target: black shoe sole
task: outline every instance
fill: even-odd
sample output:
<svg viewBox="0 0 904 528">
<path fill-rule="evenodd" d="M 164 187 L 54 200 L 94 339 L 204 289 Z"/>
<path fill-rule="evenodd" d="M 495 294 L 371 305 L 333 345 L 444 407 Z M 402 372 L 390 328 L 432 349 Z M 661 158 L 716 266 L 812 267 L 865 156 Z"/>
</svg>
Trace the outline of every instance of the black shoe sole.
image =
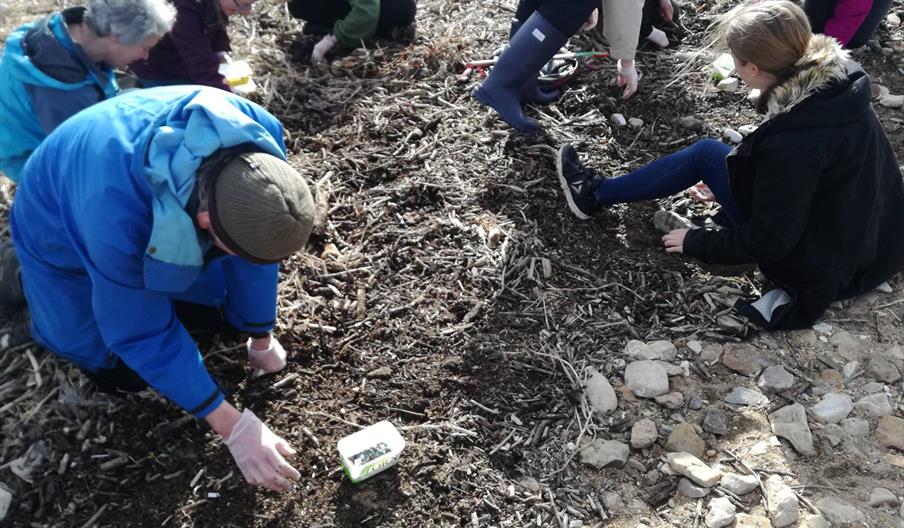
<svg viewBox="0 0 904 528">
<path fill-rule="evenodd" d="M 559 150 L 556 162 L 558 177 L 559 181 L 569 208 L 576 217 L 581 220 L 588 220 L 592 218 L 592 216 L 588 215 L 580 210 L 574 202 L 568 183 L 564 176 L 562 164 L 563 152 L 564 148 L 568 145 L 563 145 Z"/>
</svg>

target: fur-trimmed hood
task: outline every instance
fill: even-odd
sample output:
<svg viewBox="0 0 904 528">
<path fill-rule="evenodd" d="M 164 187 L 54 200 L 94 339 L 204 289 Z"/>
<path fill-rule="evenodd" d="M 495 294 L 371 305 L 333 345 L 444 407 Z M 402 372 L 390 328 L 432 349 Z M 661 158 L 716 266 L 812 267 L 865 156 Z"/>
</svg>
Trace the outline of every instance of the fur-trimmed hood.
<svg viewBox="0 0 904 528">
<path fill-rule="evenodd" d="M 811 37 L 806 53 L 794 66 L 794 73 L 787 79 L 782 81 L 765 91 L 758 100 L 757 111 L 766 114 L 766 119 L 770 119 L 779 114 L 787 112 L 802 101 L 833 83 L 841 80 L 860 68 L 859 64 L 852 60 L 848 51 L 843 49 L 838 41 L 833 38 L 818 34 Z"/>
</svg>

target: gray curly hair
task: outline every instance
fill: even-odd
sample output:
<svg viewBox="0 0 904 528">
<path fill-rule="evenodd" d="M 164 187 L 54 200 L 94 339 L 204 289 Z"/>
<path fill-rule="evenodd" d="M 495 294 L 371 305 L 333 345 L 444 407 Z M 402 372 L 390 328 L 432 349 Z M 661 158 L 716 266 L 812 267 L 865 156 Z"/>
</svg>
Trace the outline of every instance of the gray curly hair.
<svg viewBox="0 0 904 528">
<path fill-rule="evenodd" d="M 176 9 L 166 0 L 89 0 L 85 19 L 91 29 L 101 37 L 114 36 L 121 44 L 129 46 L 139 44 L 152 37 L 161 37 L 171 29 L 176 19 Z"/>
</svg>

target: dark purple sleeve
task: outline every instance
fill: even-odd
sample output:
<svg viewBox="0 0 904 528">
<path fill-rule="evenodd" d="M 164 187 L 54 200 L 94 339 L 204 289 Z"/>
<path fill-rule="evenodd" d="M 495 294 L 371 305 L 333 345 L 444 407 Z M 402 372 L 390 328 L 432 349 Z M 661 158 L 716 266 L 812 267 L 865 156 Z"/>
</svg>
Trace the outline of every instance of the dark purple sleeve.
<svg viewBox="0 0 904 528">
<path fill-rule="evenodd" d="M 836 5 L 833 16 L 826 23 L 824 29 L 824 34 L 835 38 L 845 46 L 854 36 L 869 13 L 873 4 L 873 0 L 839 0 Z"/>
<path fill-rule="evenodd" d="M 204 30 L 204 21 L 200 12 L 182 8 L 179 12 L 175 23 L 169 35 L 184 63 L 188 75 L 192 82 L 225 90 L 231 91 L 223 76 L 218 73 L 219 59 L 214 48 Z"/>
</svg>

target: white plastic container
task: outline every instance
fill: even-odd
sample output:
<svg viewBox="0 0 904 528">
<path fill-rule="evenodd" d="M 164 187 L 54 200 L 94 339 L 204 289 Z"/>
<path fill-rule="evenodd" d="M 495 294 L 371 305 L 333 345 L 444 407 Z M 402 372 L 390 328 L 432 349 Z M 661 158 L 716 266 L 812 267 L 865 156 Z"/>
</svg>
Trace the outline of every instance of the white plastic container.
<svg viewBox="0 0 904 528">
<path fill-rule="evenodd" d="M 718 82 L 731 76 L 735 71 L 733 56 L 729 53 L 723 53 L 711 64 L 712 70 L 712 79 Z"/>
<path fill-rule="evenodd" d="M 254 92 L 257 87 L 252 77 L 252 71 L 249 64 L 245 61 L 233 61 L 220 64 L 218 72 L 225 78 L 232 91 L 238 94 L 243 95 Z"/>
<path fill-rule="evenodd" d="M 397 463 L 400 455 L 405 446 L 405 441 L 396 428 L 388 421 L 381 421 L 339 440 L 337 447 L 343 469 L 353 483 L 358 483 L 379 473 L 391 467 Z"/>
</svg>

